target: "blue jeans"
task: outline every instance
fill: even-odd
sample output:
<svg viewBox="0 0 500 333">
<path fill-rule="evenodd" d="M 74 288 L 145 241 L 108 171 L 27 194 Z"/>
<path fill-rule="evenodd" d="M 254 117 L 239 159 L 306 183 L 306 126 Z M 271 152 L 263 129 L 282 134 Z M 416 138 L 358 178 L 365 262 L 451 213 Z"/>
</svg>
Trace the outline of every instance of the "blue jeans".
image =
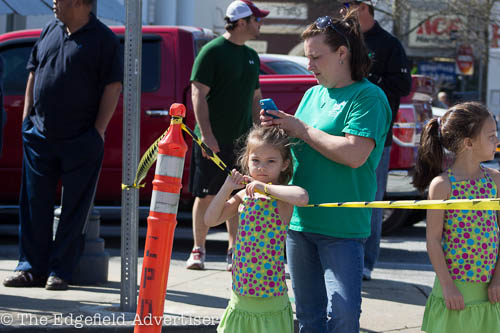
<svg viewBox="0 0 500 333">
<path fill-rule="evenodd" d="M 376 208 L 372 209 L 371 226 L 371 236 L 366 240 L 364 254 L 364 267 L 372 271 L 376 263 L 380 252 L 380 242 L 382 226 L 383 210 L 384 209 Z M 382 156 L 376 171 L 377 185 L 377 190 L 375 199 L 377 201 L 383 200 L 387 184 L 391 147 L 389 146 L 384 148 Z"/>
<path fill-rule="evenodd" d="M 359 320 L 361 312 L 361 292 L 363 257 L 363 245 L 364 239 L 352 239 L 336 238 L 318 234 L 289 230 L 286 246 L 288 264 L 291 276 L 296 305 L 296 313 L 299 324 L 299 332 L 304 333 L 340 332 L 344 333 L 359 332 Z"/>
<path fill-rule="evenodd" d="M 23 164 L 19 208 L 19 247 L 20 255 L 18 265 L 15 270 L 28 271 L 38 275 L 55 275 L 70 283 L 72 279 L 72 274 L 80 259 L 84 246 L 86 225 L 102 163 L 104 142 L 93 125 L 84 133 L 72 139 L 60 140 L 47 140 L 27 117 L 22 125 L 23 153 Z M 54 208 L 56 197 L 56 191 L 59 179 L 63 186 L 61 213 L 55 239 L 53 237 Z"/>
</svg>

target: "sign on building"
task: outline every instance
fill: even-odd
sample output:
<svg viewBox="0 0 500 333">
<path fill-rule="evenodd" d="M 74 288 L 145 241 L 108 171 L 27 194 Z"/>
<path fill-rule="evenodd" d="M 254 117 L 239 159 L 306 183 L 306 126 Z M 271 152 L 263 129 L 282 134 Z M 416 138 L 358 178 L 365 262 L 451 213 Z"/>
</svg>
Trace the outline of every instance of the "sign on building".
<svg viewBox="0 0 500 333">
<path fill-rule="evenodd" d="M 300 3 L 294 2 L 261 2 L 255 1 L 254 4 L 259 8 L 265 10 L 269 10 L 270 12 L 266 19 L 291 19 L 308 20 L 308 8 L 307 4 Z"/>
<path fill-rule="evenodd" d="M 418 73 L 424 75 L 432 77 L 436 83 L 441 86 L 444 85 L 449 85 L 454 86 L 456 82 L 455 62 L 441 62 L 423 61 L 419 61 L 418 64 Z"/>
<path fill-rule="evenodd" d="M 423 48 L 427 47 L 432 48 L 455 48 L 455 42 L 452 38 L 453 34 L 463 29 L 464 25 L 463 18 L 453 15 L 441 15 L 430 17 L 428 12 L 411 11 L 410 16 L 410 27 L 412 28 L 418 26 L 418 28 L 412 31 L 409 36 L 409 47 L 419 47 Z"/>
</svg>

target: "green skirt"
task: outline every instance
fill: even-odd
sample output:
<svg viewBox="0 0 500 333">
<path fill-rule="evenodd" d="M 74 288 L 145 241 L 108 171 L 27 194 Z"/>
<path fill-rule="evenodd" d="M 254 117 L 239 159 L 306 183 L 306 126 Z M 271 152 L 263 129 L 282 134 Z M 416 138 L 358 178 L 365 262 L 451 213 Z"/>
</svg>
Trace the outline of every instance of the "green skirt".
<svg viewBox="0 0 500 333">
<path fill-rule="evenodd" d="M 433 333 L 433 332 L 442 333 L 477 332 L 500 333 L 500 303 L 491 304 L 488 299 L 488 283 L 463 282 L 457 281 L 454 282 L 464 298 L 465 310 L 449 310 L 446 306 L 441 286 L 436 276 L 433 289 L 427 301 L 422 324 L 422 331 Z"/>
<path fill-rule="evenodd" d="M 275 333 L 279 332 L 288 333 L 294 333 L 293 313 L 290 301 L 287 295 L 265 298 L 257 297 L 241 296 L 232 291 L 231 298 L 218 326 L 217 332 L 234 333 L 258 333 Z"/>
</svg>

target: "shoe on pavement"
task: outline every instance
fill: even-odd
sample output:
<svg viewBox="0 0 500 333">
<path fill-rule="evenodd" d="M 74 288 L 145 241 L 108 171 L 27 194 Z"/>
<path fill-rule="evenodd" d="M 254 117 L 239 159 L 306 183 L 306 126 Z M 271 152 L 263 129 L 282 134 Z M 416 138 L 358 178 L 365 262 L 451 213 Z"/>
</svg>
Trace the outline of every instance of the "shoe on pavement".
<svg viewBox="0 0 500 333">
<path fill-rule="evenodd" d="M 45 287 L 46 290 L 66 290 L 68 289 L 68 285 L 66 281 L 61 278 L 57 276 L 49 276 L 49 278 L 47 280 Z"/>
<path fill-rule="evenodd" d="M 365 281 L 370 281 L 371 279 L 371 270 L 370 270 L 367 268 L 363 268 L 363 272 L 362 277 L 363 275 L 362 279 Z"/>
<path fill-rule="evenodd" d="M 47 279 L 46 276 L 34 274 L 28 271 L 16 271 L 13 275 L 8 277 L 4 279 L 3 284 L 6 287 L 43 287 L 45 284 Z"/>
<path fill-rule="evenodd" d="M 226 261 L 227 265 L 226 270 L 228 271 L 232 271 L 233 254 L 233 250 L 232 248 L 228 250 L 226 257 Z"/>
<path fill-rule="evenodd" d="M 186 267 L 187 269 L 198 270 L 204 270 L 204 266 L 206 254 L 205 249 L 204 249 L 200 247 L 195 247 L 191 252 L 189 257 L 186 263 Z"/>
</svg>

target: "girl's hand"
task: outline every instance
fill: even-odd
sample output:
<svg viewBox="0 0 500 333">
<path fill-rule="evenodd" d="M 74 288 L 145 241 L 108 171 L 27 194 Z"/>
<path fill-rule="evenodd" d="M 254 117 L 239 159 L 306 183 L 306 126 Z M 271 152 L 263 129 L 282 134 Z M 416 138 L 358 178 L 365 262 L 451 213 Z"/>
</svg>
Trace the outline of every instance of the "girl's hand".
<svg viewBox="0 0 500 333">
<path fill-rule="evenodd" d="M 231 175 L 227 177 L 225 182 L 223 186 L 228 187 L 232 190 L 239 189 L 243 188 L 245 183 L 245 176 L 244 176 L 235 169 L 233 169 Z"/>
<path fill-rule="evenodd" d="M 248 177 L 248 183 L 246 186 L 246 195 L 251 198 L 254 198 L 256 190 L 262 193 L 264 193 L 264 188 L 265 184 L 262 182 L 255 180 L 254 180 L 250 177 Z"/>
<path fill-rule="evenodd" d="M 499 302 L 500 302 L 500 282 L 497 282 L 496 279 L 492 279 L 488 287 L 488 297 L 489 301 L 493 304 Z M 496 269 L 500 269 L 500 266 L 499 268 Z"/>
<path fill-rule="evenodd" d="M 266 115 L 262 109 L 260 112 L 260 120 L 262 126 L 271 126 L 276 125 L 283 129 L 289 136 L 301 139 L 306 132 L 307 125 L 297 118 L 282 111 L 272 110 L 267 110 L 267 112 L 276 116 L 280 118 L 276 119 Z"/>
<path fill-rule="evenodd" d="M 447 308 L 451 310 L 463 310 L 465 307 L 464 300 L 463 296 L 458 289 L 454 284 L 451 284 L 451 285 L 447 287 L 443 287 L 443 294 Z"/>
</svg>

